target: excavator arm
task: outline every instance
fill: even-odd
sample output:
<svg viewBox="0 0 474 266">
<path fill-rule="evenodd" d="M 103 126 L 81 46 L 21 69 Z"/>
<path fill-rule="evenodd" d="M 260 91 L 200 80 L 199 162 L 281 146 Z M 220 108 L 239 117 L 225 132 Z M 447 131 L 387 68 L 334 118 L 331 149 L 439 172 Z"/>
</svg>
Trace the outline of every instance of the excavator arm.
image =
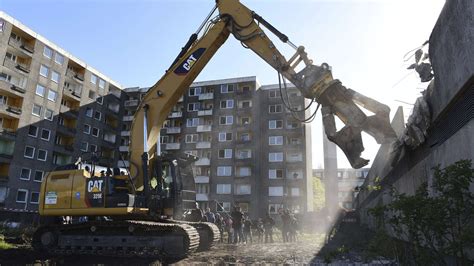
<svg viewBox="0 0 474 266">
<path fill-rule="evenodd" d="M 369 162 L 359 156 L 364 149 L 360 132 L 365 131 L 376 139 L 379 144 L 394 140 L 396 136 L 389 122 L 389 114 L 390 110 L 387 106 L 344 87 L 340 81 L 333 79 L 330 66 L 324 63 L 319 66 L 314 64 L 308 57 L 303 46 L 297 47 L 290 42 L 287 36 L 281 33 L 259 15 L 249 9 L 237 0 L 217 0 L 215 8 L 197 32 L 191 38 L 166 73 L 156 84 L 151 87 L 141 103 L 136 113 L 132 124 L 130 149 L 131 175 L 135 180 L 136 186 L 140 188 L 147 179 L 147 163 L 157 152 L 160 129 L 168 114 L 179 99 L 227 38 L 231 34 L 246 47 L 253 51 L 299 89 L 305 97 L 317 102 L 322 106 L 323 122 L 327 137 L 341 148 L 354 168 L 362 167 Z M 295 48 L 295 54 L 288 59 L 283 56 L 260 26 L 264 26 L 282 41 Z M 341 130 L 337 131 L 335 124 L 335 115 L 346 125 Z M 210 24 L 199 39 L 197 35 L 207 21 Z M 361 110 L 360 105 L 375 114 L 368 116 Z M 220 14 L 215 18 L 208 21 L 216 8 Z M 295 70 L 301 68 L 300 72 Z"/>
</svg>

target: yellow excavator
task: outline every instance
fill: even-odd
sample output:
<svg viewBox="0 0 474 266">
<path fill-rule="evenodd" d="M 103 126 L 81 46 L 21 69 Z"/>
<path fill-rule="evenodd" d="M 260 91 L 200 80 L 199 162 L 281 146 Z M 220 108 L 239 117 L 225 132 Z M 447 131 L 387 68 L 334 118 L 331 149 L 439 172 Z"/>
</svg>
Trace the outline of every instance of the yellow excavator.
<svg viewBox="0 0 474 266">
<path fill-rule="evenodd" d="M 42 217 L 60 217 L 65 216 L 84 217 L 81 222 L 69 224 L 53 222 L 40 227 L 34 235 L 33 244 L 35 249 L 57 254 L 100 254 L 104 255 L 158 257 L 169 259 L 180 259 L 197 250 L 208 250 L 219 237 L 219 231 L 213 224 L 200 222 L 183 221 L 184 213 L 195 208 L 194 178 L 190 166 L 195 159 L 188 156 L 169 157 L 161 154 L 158 141 L 161 127 L 172 108 L 231 33 L 246 48 L 253 51 L 278 72 L 280 77 L 293 83 L 305 97 L 321 106 L 326 135 L 342 149 L 354 168 L 360 168 L 369 162 L 359 156 L 363 150 L 361 131 L 365 131 L 381 143 L 394 140 L 396 136 L 389 122 L 389 107 L 344 87 L 338 80 L 333 79 L 330 66 L 325 63 L 316 66 L 308 57 L 303 46 L 297 47 L 284 35 L 263 18 L 236 0 L 217 0 L 215 6 L 198 29 L 190 38 L 162 78 L 149 89 L 137 110 L 132 123 L 129 161 L 131 166 L 125 171 L 116 168 L 100 172 L 92 167 L 82 167 L 80 163 L 57 169 L 49 173 L 41 185 L 39 212 Z M 281 54 L 262 27 L 275 35 L 283 42 L 294 48 L 295 52 L 288 60 Z M 341 129 L 336 131 L 334 114 L 346 125 Z M 371 111 L 374 115 L 368 116 L 361 110 L 361 106 Z"/>
</svg>

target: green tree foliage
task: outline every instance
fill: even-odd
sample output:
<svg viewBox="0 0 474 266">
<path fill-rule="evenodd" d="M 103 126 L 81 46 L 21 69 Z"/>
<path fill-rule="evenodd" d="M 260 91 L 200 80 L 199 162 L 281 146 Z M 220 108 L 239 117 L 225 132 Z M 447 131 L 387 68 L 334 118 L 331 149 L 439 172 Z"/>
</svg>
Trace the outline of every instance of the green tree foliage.
<svg viewBox="0 0 474 266">
<path fill-rule="evenodd" d="M 317 177 L 313 177 L 313 210 L 316 211 L 320 211 L 325 205 L 325 188 L 323 182 Z"/>
<path fill-rule="evenodd" d="M 393 200 L 389 205 L 376 207 L 368 212 L 379 220 L 383 219 L 383 224 L 388 223 L 399 238 L 408 241 L 412 246 L 411 250 L 415 263 L 422 265 L 445 265 L 444 257 L 448 254 L 457 258 L 457 265 L 468 265 L 466 250 L 474 247 L 474 232 L 471 227 L 474 220 L 474 194 L 469 189 L 474 179 L 474 170 L 469 160 L 461 160 L 445 168 L 435 167 L 433 181 L 430 188 L 426 182 L 420 186 L 413 195 L 392 191 Z"/>
</svg>

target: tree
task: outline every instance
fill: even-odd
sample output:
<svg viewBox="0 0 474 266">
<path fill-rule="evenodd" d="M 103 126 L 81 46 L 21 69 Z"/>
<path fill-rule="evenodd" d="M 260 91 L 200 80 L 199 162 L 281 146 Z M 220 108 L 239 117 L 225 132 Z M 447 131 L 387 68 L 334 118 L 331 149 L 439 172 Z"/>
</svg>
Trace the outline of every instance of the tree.
<svg viewBox="0 0 474 266">
<path fill-rule="evenodd" d="M 325 190 L 324 185 L 320 178 L 316 177 L 313 177 L 313 209 L 316 213 L 316 211 L 320 211 L 325 205 Z"/>
</svg>

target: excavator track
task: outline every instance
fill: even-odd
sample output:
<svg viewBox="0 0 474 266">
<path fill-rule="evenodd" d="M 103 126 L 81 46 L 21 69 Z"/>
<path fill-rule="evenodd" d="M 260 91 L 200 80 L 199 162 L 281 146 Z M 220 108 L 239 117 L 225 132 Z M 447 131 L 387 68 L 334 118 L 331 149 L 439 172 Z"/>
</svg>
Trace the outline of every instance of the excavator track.
<svg viewBox="0 0 474 266">
<path fill-rule="evenodd" d="M 204 251 L 209 250 L 213 246 L 220 240 L 221 236 L 220 237 L 221 234 L 219 229 L 215 224 L 207 222 L 185 222 L 187 224 L 192 226 L 198 231 L 200 238 L 199 245 L 197 249 L 197 251 Z"/>
<path fill-rule="evenodd" d="M 185 224 L 171 223 L 162 223 L 150 221 L 143 221 L 128 220 L 124 221 L 95 221 L 78 224 L 45 226 L 38 229 L 33 238 L 33 246 L 36 250 L 43 251 L 57 255 L 92 255 L 126 257 L 156 258 L 165 261 L 173 261 L 185 258 L 190 254 L 198 249 L 199 245 L 199 234 L 193 226 Z"/>
</svg>

